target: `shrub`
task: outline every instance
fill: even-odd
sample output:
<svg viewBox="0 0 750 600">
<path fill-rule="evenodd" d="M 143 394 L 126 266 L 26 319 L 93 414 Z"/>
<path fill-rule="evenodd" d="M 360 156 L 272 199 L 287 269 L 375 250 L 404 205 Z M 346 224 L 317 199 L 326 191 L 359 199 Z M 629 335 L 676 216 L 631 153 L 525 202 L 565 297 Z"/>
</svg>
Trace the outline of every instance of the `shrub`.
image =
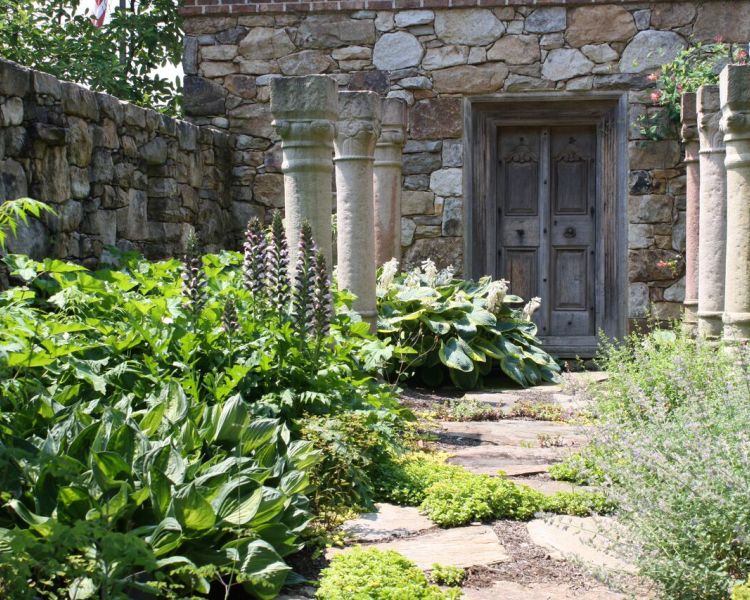
<svg viewBox="0 0 750 600">
<path fill-rule="evenodd" d="M 748 583 L 735 586 L 732 591 L 731 600 L 750 600 L 750 580 L 748 580 Z"/>
<path fill-rule="evenodd" d="M 632 337 L 624 345 L 610 348 L 603 359 L 611 378 L 593 388 L 601 409 L 601 423 L 594 442 L 602 451 L 595 455 L 597 466 L 602 468 L 627 535 L 621 542 L 625 557 L 636 561 L 643 574 L 659 584 L 665 597 L 676 600 L 700 598 L 709 600 L 725 598 L 733 583 L 746 577 L 750 569 L 750 540 L 746 534 L 750 526 L 750 456 L 747 451 L 747 433 L 750 429 L 750 391 L 748 387 L 747 350 L 697 341 L 679 333 L 656 332 L 643 338 Z"/>
<path fill-rule="evenodd" d="M 462 568 L 449 565 L 444 565 L 437 563 L 433 563 L 430 576 L 434 583 L 441 585 L 445 585 L 453 587 L 457 587 L 461 585 L 466 575 L 465 570 Z"/>
<path fill-rule="evenodd" d="M 13 276 L 27 284 L 0 294 L 0 496 L 7 510 L 0 515 L 0 552 L 4 558 L 18 551 L 29 560 L 0 571 L 0 586 L 22 587 L 20 576 L 36 594 L 85 586 L 101 597 L 137 592 L 154 596 L 204 594 L 224 580 L 239 585 L 260 598 L 273 598 L 292 571 L 283 559 L 301 548 L 301 536 L 313 516 L 307 496 L 312 475 L 317 486 L 332 486 L 325 471 L 314 470 L 321 457 L 311 442 L 302 439 L 302 424 L 315 416 L 377 422 L 401 412 L 390 389 L 375 382 L 370 373 L 388 349 L 368 333 L 367 324 L 353 321 L 345 307 L 350 298 L 338 294 L 339 311 L 333 315 L 325 266 L 316 250 L 307 227 L 303 233 L 295 279 L 290 281 L 282 226 L 277 215 L 270 232 L 251 222 L 244 256 L 230 252 L 200 257 L 194 238 L 184 259 L 150 263 L 130 254 L 121 256 L 121 268 L 92 272 L 76 264 L 14 256 L 5 258 Z M 103 555 L 116 556 L 118 547 L 129 557 L 110 569 Z"/>
<path fill-rule="evenodd" d="M 334 557 L 330 566 L 321 572 L 320 586 L 316 597 L 322 600 L 416 600 L 445 600 L 461 598 L 461 593 L 457 590 L 443 591 L 429 583 L 425 575 L 415 564 L 396 552 L 358 547 Z"/>
<path fill-rule="evenodd" d="M 535 385 L 544 381 L 558 381 L 559 367 L 544 350 L 536 337 L 537 329 L 530 319 L 540 302 L 538 298 L 532 299 L 522 310 L 510 307 L 523 302 L 521 298 L 507 293 L 507 282 L 482 278 L 478 282 L 454 279 L 452 270 L 438 271 L 430 260 L 408 273 L 397 274 L 397 264 L 393 260 L 382 267 L 378 282 L 378 330 L 380 335 L 394 344 L 393 372 L 398 375 L 415 373 L 428 387 L 439 387 L 447 373 L 455 386 L 464 389 L 472 389 L 481 385 L 483 378 L 493 373 L 502 373 L 520 386 Z"/>
</svg>

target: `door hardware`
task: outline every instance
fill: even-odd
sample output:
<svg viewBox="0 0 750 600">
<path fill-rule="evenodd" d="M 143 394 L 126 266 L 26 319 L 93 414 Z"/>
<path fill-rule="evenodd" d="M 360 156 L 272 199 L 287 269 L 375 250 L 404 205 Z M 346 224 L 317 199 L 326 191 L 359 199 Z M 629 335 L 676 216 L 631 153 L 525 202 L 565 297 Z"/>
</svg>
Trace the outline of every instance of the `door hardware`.
<svg viewBox="0 0 750 600">
<path fill-rule="evenodd" d="M 576 229 L 573 227 L 567 227 L 564 232 L 563 234 L 565 238 L 575 238 L 577 233 L 576 234 Z"/>
</svg>

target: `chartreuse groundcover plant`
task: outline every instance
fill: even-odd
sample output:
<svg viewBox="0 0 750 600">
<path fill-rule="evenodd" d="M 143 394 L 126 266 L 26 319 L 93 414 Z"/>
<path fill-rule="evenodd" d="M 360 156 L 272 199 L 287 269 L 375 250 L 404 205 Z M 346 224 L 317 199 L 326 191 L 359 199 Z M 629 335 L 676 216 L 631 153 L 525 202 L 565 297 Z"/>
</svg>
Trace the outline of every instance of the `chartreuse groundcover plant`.
<svg viewBox="0 0 750 600">
<path fill-rule="evenodd" d="M 541 303 L 539 298 L 532 299 L 521 309 L 512 307 L 524 303 L 521 298 L 508 293 L 508 281 L 492 281 L 488 276 L 477 281 L 454 279 L 452 268 L 438 271 L 432 261 L 425 261 L 422 266 L 405 273 L 399 273 L 397 261 L 393 260 L 383 266 L 378 279 L 378 333 L 397 347 L 390 365 L 395 376 L 414 375 L 428 386 L 436 387 L 442 384 L 447 374 L 454 385 L 463 389 L 472 389 L 481 385 L 483 378 L 492 374 L 503 373 L 515 383 L 524 387 L 548 381 L 557 382 L 561 367 L 541 348 L 541 342 L 536 338 L 537 328 L 530 318 Z"/>
<path fill-rule="evenodd" d="M 309 228 L 303 231 L 295 277 L 291 279 L 281 219 L 277 214 L 268 232 L 256 220 L 249 225 L 244 254 L 229 252 L 201 257 L 193 239 L 183 260 L 152 262 L 125 253 L 118 267 L 92 272 L 76 264 L 11 255 L 4 258 L 18 285 L 0 294 L 0 501 L 0 589 L 6 598 L 192 598 L 241 586 L 253 597 L 274 598 L 284 583 L 296 580 L 286 559 L 301 548 L 310 523 L 327 497 L 315 488 L 331 485 L 314 442 L 304 437 L 303 424 L 310 419 L 344 419 L 353 414 L 365 430 L 386 431 L 398 422 L 399 409 L 390 391 L 369 376 L 387 351 L 347 309 L 344 294 L 332 301 L 326 266 L 314 247 Z M 348 500 L 366 502 L 367 485 Z"/>
</svg>

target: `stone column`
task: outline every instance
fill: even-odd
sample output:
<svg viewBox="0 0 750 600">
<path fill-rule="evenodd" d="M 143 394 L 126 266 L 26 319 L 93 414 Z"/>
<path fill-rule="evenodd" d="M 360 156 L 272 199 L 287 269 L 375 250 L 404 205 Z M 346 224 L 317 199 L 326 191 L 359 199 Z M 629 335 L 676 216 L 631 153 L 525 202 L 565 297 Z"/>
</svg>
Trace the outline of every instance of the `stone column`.
<svg viewBox="0 0 750 600">
<path fill-rule="evenodd" d="M 685 279 L 684 320 L 685 329 L 691 334 L 695 334 L 697 330 L 698 292 L 699 288 L 698 256 L 699 248 L 699 202 L 700 196 L 699 183 L 700 179 L 698 134 L 697 130 L 696 93 L 687 93 L 682 95 L 681 104 L 681 112 L 682 120 L 681 135 L 685 149 L 686 181 L 686 275 Z"/>
<path fill-rule="evenodd" d="M 724 164 L 725 152 L 723 134 L 720 128 L 721 113 L 718 86 L 704 86 L 699 89 L 697 98 L 698 121 L 700 145 L 700 220 L 698 306 L 698 332 L 702 337 L 717 338 L 722 335 L 722 317 L 724 309 L 724 294 L 726 227 L 726 173 Z"/>
<path fill-rule="evenodd" d="M 306 221 L 310 223 L 315 241 L 330 267 L 332 255 L 332 230 L 331 226 L 332 204 L 331 190 L 333 174 L 333 141 L 338 108 L 337 83 L 332 77 L 319 75 L 297 77 L 272 78 L 270 103 L 274 126 L 282 140 L 282 169 L 284 176 L 285 214 L 285 224 L 290 254 L 290 265 L 295 265 L 301 225 Z"/>
<path fill-rule="evenodd" d="M 376 268 L 393 258 L 401 259 L 401 228 L 402 152 L 407 124 L 407 104 L 402 98 L 387 98 L 382 101 L 382 116 L 381 133 L 375 148 L 374 179 L 375 246 Z"/>
<path fill-rule="evenodd" d="M 726 265 L 724 319 L 724 337 L 733 341 L 750 341 L 750 66 L 729 65 L 723 69 L 720 78 L 720 98 L 722 110 L 722 126 L 726 148 L 726 180 L 727 206 Z"/>
<path fill-rule="evenodd" d="M 374 330 L 377 321 L 376 302 L 376 276 L 374 226 L 373 183 L 374 151 L 380 128 L 381 100 L 377 93 L 368 91 L 339 92 L 339 117 L 335 141 L 335 164 L 337 199 L 337 270 L 339 287 L 348 290 L 357 296 L 353 307 Z"/>
</svg>

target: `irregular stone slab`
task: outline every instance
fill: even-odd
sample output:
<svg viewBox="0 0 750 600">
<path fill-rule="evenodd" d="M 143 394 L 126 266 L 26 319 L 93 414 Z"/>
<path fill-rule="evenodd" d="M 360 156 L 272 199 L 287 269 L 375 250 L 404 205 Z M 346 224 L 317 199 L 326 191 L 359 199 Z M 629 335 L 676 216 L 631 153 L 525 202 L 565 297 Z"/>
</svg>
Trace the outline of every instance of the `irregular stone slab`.
<svg viewBox="0 0 750 600">
<path fill-rule="evenodd" d="M 586 517 L 556 516 L 550 518 L 534 520 L 528 523 L 527 529 L 533 542 L 549 550 L 553 558 L 579 561 L 589 566 L 631 573 L 635 572 L 635 567 L 608 553 L 609 542 L 606 536 L 608 531 L 613 532 L 617 525 L 613 518 L 607 517 Z"/>
<path fill-rule="evenodd" d="M 505 32 L 505 27 L 490 10 L 473 8 L 471 9 L 458 9 L 439 11 L 435 17 L 435 30 L 438 38 L 444 42 L 449 43 L 472 45 L 485 45 L 493 42 Z"/>
<path fill-rule="evenodd" d="M 509 557 L 493 529 L 484 525 L 474 525 L 443 530 L 411 538 L 372 545 L 380 550 L 393 550 L 402 554 L 414 562 L 420 569 L 427 570 L 431 569 L 433 563 L 466 568 L 474 566 L 487 565 L 507 561 Z M 330 549 L 327 553 L 328 557 L 350 550 L 350 549 Z"/>
<path fill-rule="evenodd" d="M 553 495 L 562 492 L 572 492 L 583 491 L 588 489 L 582 486 L 578 486 L 570 482 L 564 481 L 558 481 L 542 477 L 510 477 L 509 480 L 520 485 L 525 485 L 546 495 Z"/>
<path fill-rule="evenodd" d="M 656 68 L 673 60 L 687 45 L 683 37 L 673 32 L 648 30 L 639 32 L 626 48 L 622 55 L 620 63 L 620 72 L 625 73 L 639 73 Z"/>
<path fill-rule="evenodd" d="M 476 440 L 490 444 L 503 445 L 540 447 L 542 441 L 546 438 L 556 446 L 573 446 L 583 444 L 586 440 L 582 427 L 569 425 L 546 421 L 518 420 L 505 420 L 493 422 L 441 422 L 441 428 L 438 433 L 445 435 Z"/>
<path fill-rule="evenodd" d="M 386 503 L 376 504 L 377 512 L 363 514 L 357 519 L 347 521 L 341 528 L 359 542 L 376 542 L 388 540 L 397 537 L 403 537 L 415 534 L 434 528 L 435 524 L 427 517 L 419 513 L 418 509 L 413 507 L 402 507 Z"/>
<path fill-rule="evenodd" d="M 498 471 L 502 471 L 509 476 L 532 475 L 547 472 L 550 465 L 562 461 L 570 451 L 563 448 L 556 447 L 548 448 L 530 448 L 506 445 L 494 446 L 480 445 L 482 446 L 467 447 L 454 451 L 447 463 L 461 466 L 476 474 L 498 475 Z"/>
<path fill-rule="evenodd" d="M 424 54 L 424 50 L 418 39 L 410 33 L 402 31 L 383 35 L 374 46 L 373 57 L 373 64 L 379 69 L 390 71 L 402 69 L 418 65 Z"/>
<path fill-rule="evenodd" d="M 463 599 L 468 600 L 528 600 L 532 599 L 547 600 L 625 600 L 627 596 L 600 586 L 583 590 L 577 587 L 573 588 L 565 584 L 549 583 L 531 583 L 523 585 L 515 582 L 505 581 L 496 581 L 492 587 L 479 589 L 471 588 L 463 588 Z"/>
</svg>

